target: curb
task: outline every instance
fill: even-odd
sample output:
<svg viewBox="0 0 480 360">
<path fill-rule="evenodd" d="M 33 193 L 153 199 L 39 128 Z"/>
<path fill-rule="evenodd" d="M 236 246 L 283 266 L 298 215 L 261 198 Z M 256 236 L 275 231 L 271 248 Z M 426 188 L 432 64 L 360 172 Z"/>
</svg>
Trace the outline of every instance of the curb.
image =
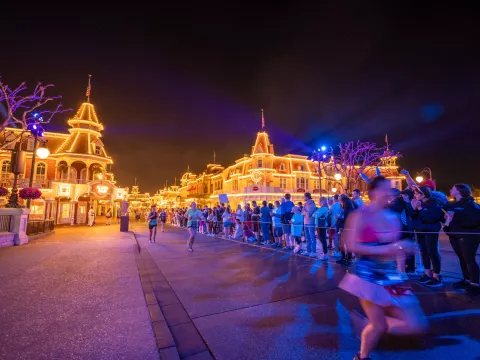
<svg viewBox="0 0 480 360">
<path fill-rule="evenodd" d="M 155 337 L 160 359 L 165 360 L 210 360 L 214 359 L 204 340 L 201 336 L 193 322 L 170 285 L 146 248 L 140 245 L 135 233 L 131 232 L 135 238 L 134 253 L 137 266 L 144 294 L 152 325 L 152 329 Z"/>
</svg>

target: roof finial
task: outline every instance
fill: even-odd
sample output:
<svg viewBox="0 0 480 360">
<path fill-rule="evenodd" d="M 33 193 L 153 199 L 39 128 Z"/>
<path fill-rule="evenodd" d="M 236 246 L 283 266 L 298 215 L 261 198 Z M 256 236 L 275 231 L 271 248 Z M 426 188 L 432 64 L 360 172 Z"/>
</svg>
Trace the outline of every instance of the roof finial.
<svg viewBox="0 0 480 360">
<path fill-rule="evenodd" d="M 189 165 L 188 163 L 187 169 L 187 173 L 190 173 L 190 170 Z"/>
<path fill-rule="evenodd" d="M 91 79 L 92 75 L 89 74 L 88 76 L 89 76 L 87 89 L 86 91 L 87 103 L 90 103 L 90 99 L 91 85 Z"/>
<path fill-rule="evenodd" d="M 213 164 L 216 164 L 216 154 L 214 149 L 213 154 L 213 161 L 214 159 Z"/>
<path fill-rule="evenodd" d="M 388 151 L 389 149 L 388 134 L 385 135 L 386 150 Z"/>
<path fill-rule="evenodd" d="M 264 111 L 265 110 L 261 109 L 261 113 L 262 125 L 262 131 L 265 131 L 265 122 L 264 115 Z"/>
</svg>

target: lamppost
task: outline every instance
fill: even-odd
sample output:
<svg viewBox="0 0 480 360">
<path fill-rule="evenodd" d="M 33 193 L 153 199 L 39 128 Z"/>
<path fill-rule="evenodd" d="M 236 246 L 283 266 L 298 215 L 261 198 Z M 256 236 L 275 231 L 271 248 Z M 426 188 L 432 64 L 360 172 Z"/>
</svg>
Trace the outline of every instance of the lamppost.
<svg viewBox="0 0 480 360">
<path fill-rule="evenodd" d="M 22 173 L 25 162 L 25 153 L 22 149 L 22 144 L 28 137 L 21 139 L 15 144 L 15 148 L 12 153 L 11 162 L 11 170 L 14 174 L 14 180 L 11 193 L 8 204 L 5 206 L 8 208 L 17 208 L 22 207 L 18 202 L 18 190 L 17 186 L 18 180 L 18 175 Z M 41 160 L 49 156 L 49 150 L 43 144 L 47 142 L 42 142 L 42 147 L 36 149 L 39 140 L 38 138 L 43 136 L 44 130 L 40 125 L 34 124 L 29 124 L 28 129 L 34 138 L 34 143 L 32 155 L 32 163 L 29 182 L 29 187 L 32 187 L 33 183 L 33 179 L 36 156 L 37 154 Z M 30 208 L 31 199 L 27 199 L 27 208 Z"/>
<path fill-rule="evenodd" d="M 39 140 L 39 137 L 43 137 L 44 133 L 44 128 L 39 125 L 35 124 L 31 124 L 28 128 L 29 128 L 31 134 L 34 138 L 34 141 L 32 155 L 32 161 L 30 175 L 29 183 L 29 187 L 33 187 L 33 179 L 35 171 L 35 167 L 36 155 L 41 159 L 45 159 L 50 154 L 49 150 L 45 147 L 43 142 L 41 148 L 37 149 L 37 145 Z M 30 208 L 31 203 L 31 199 L 27 199 L 27 208 Z"/>
<path fill-rule="evenodd" d="M 322 162 L 326 161 L 327 159 L 327 155 L 326 150 L 327 150 L 326 146 L 321 146 L 318 150 L 314 150 L 313 153 L 313 158 L 316 158 L 318 165 L 319 186 L 319 193 L 320 199 L 322 196 L 322 181 L 321 183 L 322 177 L 322 168 L 321 166 Z"/>
</svg>

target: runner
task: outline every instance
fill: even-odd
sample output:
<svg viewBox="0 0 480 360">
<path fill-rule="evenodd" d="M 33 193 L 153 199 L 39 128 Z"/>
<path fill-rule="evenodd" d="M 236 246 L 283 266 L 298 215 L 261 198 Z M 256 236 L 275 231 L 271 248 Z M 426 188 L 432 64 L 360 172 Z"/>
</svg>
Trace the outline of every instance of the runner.
<svg viewBox="0 0 480 360">
<path fill-rule="evenodd" d="M 167 220 L 167 214 L 165 210 L 166 209 L 162 209 L 159 215 L 160 216 L 161 226 L 161 231 L 164 232 L 165 224 L 165 223 Z"/>
<path fill-rule="evenodd" d="M 188 209 L 185 215 L 187 219 L 187 226 L 190 236 L 187 244 L 189 252 L 193 252 L 193 246 L 195 235 L 196 235 L 199 224 L 199 220 L 202 218 L 202 214 L 200 210 L 198 210 L 195 202 L 192 202 L 191 205 L 190 209 Z"/>
<path fill-rule="evenodd" d="M 150 237 L 149 242 L 151 243 L 155 243 L 156 234 L 157 234 L 158 219 L 159 215 L 156 210 L 156 206 L 154 205 L 153 205 L 150 212 L 147 217 L 147 220 L 150 233 Z M 153 241 L 152 238 L 152 234 L 153 236 Z"/>
<path fill-rule="evenodd" d="M 368 319 L 361 335 L 361 347 L 354 359 L 369 359 L 370 352 L 374 350 L 381 336 L 385 333 L 396 335 L 408 335 L 425 332 L 427 326 L 425 317 L 416 298 L 409 289 L 402 286 L 402 279 L 396 272 L 394 268 L 397 254 L 414 252 L 415 246 L 409 241 L 398 241 L 400 226 L 398 218 L 393 213 L 386 209 L 391 192 L 390 183 L 386 178 L 380 176 L 373 179 L 369 186 L 370 205 L 366 206 L 363 211 L 352 213 L 348 219 L 344 239 L 349 247 L 357 256 L 355 268 L 343 278 L 339 287 L 359 298 L 362 307 Z"/>
</svg>

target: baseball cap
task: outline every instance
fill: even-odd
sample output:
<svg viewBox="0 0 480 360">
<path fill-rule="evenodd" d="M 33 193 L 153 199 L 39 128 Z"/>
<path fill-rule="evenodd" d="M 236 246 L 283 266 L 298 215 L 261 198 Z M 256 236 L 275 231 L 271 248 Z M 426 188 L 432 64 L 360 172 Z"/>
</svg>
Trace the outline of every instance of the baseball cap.
<svg viewBox="0 0 480 360">
<path fill-rule="evenodd" d="M 431 190 L 435 191 L 436 187 L 434 180 L 428 179 L 420 183 L 421 186 L 427 187 Z"/>
<path fill-rule="evenodd" d="M 414 192 L 413 191 L 409 189 L 406 189 L 400 192 L 400 193 L 404 195 L 408 195 L 408 196 L 410 200 L 413 199 L 414 195 Z"/>
</svg>

